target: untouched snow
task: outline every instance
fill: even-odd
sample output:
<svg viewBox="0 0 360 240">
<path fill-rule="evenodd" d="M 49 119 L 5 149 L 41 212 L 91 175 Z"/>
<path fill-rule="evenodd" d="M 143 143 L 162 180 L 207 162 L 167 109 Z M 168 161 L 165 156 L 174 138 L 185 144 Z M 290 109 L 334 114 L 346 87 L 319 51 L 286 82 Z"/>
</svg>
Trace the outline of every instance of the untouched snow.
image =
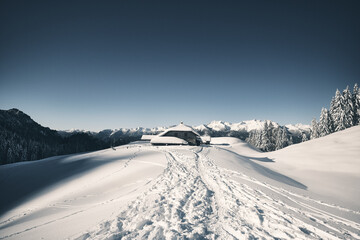
<svg viewBox="0 0 360 240">
<path fill-rule="evenodd" d="M 277 164 L 265 164 L 272 169 L 283 172 L 289 176 L 298 179 L 305 184 L 309 186 L 309 190 L 326 196 L 333 201 L 344 204 L 345 202 L 351 205 L 360 211 L 360 188 L 358 184 L 353 183 L 360 183 L 360 126 L 356 126 L 327 136 L 287 147 L 278 151 L 265 154 L 270 158 L 274 160 Z"/>
<path fill-rule="evenodd" d="M 358 185 L 360 178 L 360 126 L 321 138 L 296 145 L 271 153 L 262 153 L 242 141 L 232 138 L 212 138 L 212 145 L 199 147 L 181 146 L 154 147 L 147 143 L 136 143 L 112 149 L 83 154 L 55 157 L 34 162 L 0 166 L 0 190 L 3 194 L 1 200 L 0 239 L 187 239 L 262 239 L 360 239 L 360 199 Z"/>
</svg>

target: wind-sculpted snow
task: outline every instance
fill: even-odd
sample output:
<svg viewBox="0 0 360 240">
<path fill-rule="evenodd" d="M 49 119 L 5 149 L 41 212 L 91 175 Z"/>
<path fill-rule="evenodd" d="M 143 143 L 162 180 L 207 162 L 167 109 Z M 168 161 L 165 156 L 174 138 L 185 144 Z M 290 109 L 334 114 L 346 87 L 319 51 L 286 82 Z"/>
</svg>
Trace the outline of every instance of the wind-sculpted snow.
<svg viewBox="0 0 360 240">
<path fill-rule="evenodd" d="M 360 239 L 360 213 L 353 209 L 327 202 L 323 196 L 314 194 L 309 186 L 273 168 L 270 170 L 267 166 L 276 162 L 250 147 L 244 142 L 228 138 L 217 140 L 217 145 L 196 147 L 184 146 L 167 146 L 157 147 L 142 143 L 138 143 L 104 151 L 66 158 L 65 162 L 80 161 L 94 165 L 94 161 L 111 160 L 72 179 L 48 188 L 48 192 L 33 197 L 31 201 L 11 210 L 0 218 L 0 239 L 173 239 Z"/>
</svg>

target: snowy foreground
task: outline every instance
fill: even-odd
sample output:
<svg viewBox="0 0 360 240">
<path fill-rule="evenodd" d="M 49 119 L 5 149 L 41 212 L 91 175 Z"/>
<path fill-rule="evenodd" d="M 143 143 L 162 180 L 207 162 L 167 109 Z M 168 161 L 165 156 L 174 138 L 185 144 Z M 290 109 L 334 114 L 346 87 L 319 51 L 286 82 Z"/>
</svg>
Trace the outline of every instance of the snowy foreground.
<svg viewBox="0 0 360 240">
<path fill-rule="evenodd" d="M 55 157 L 35 162 L 13 164 L 0 167 L 0 239 L 163 239 L 205 238 L 234 239 L 360 239 L 360 125 L 322 138 L 296 145 L 271 153 L 261 153 L 236 138 L 214 138 L 211 146 L 193 147 L 178 146 L 166 147 L 155 147 L 145 143 L 136 143 L 111 149 L 89 153 Z"/>
</svg>

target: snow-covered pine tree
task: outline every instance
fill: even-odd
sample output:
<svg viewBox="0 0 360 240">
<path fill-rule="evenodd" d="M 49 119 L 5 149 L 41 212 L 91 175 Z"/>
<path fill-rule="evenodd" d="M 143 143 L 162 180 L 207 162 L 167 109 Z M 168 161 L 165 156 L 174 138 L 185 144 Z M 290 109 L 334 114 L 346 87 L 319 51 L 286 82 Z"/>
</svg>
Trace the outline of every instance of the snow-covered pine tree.
<svg viewBox="0 0 360 240">
<path fill-rule="evenodd" d="M 256 131 L 251 131 L 248 138 L 247 142 L 248 142 L 252 145 L 258 148 L 260 148 L 260 142 L 261 144 L 260 136 L 260 132 L 255 130 Z"/>
<path fill-rule="evenodd" d="M 344 122 L 345 128 L 348 128 L 353 126 L 354 124 L 354 109 L 352 95 L 348 85 L 344 91 L 343 89 L 343 93 L 344 115 L 345 115 Z"/>
<path fill-rule="evenodd" d="M 293 144 L 291 135 L 288 132 L 285 127 L 275 127 L 271 122 L 267 121 L 266 121 L 262 130 L 254 130 L 250 132 L 248 137 L 246 140 L 247 142 L 263 151 L 267 151 L 265 152 L 277 150 Z"/>
<path fill-rule="evenodd" d="M 264 128 L 260 133 L 260 139 L 259 148 L 263 151 L 271 151 L 270 148 L 270 140 L 268 136 L 268 132 L 269 126 L 267 121 L 265 121 Z"/>
<path fill-rule="evenodd" d="M 325 136 L 331 133 L 332 131 L 332 121 L 329 112 L 326 108 L 322 108 L 320 117 L 318 125 L 319 137 Z"/>
<path fill-rule="evenodd" d="M 307 135 L 304 133 L 302 133 L 302 142 L 308 141 Z"/>
<path fill-rule="evenodd" d="M 345 118 L 344 104 L 343 97 L 339 90 L 337 89 L 334 97 L 331 102 L 330 111 L 331 117 L 333 121 L 334 131 L 335 132 L 346 129 Z"/>
<path fill-rule="evenodd" d="M 263 151 L 267 152 L 271 150 L 269 150 L 270 141 L 267 135 L 267 133 L 264 129 L 262 132 L 261 130 L 260 139 L 260 144 L 259 148 Z"/>
<path fill-rule="evenodd" d="M 273 123 L 270 120 L 267 125 L 267 129 L 265 129 L 266 131 L 269 142 L 269 144 L 267 146 L 267 151 L 274 151 L 275 149 L 276 137 L 276 133 L 278 129 L 274 127 Z"/>
<path fill-rule="evenodd" d="M 335 124 L 334 119 L 335 111 L 334 113 L 335 109 L 335 97 L 332 97 L 330 104 L 329 112 L 330 116 L 330 117 L 332 120 L 332 129 L 334 133 L 335 128 Z"/>
<path fill-rule="evenodd" d="M 255 146 L 254 141 L 254 139 L 255 131 L 250 131 L 248 138 L 247 137 L 246 142 L 250 143 L 251 145 Z"/>
<path fill-rule="evenodd" d="M 275 150 L 281 149 L 283 144 L 282 134 L 282 130 L 280 127 L 277 131 L 276 135 Z"/>
<path fill-rule="evenodd" d="M 314 139 L 319 137 L 319 131 L 318 124 L 316 120 L 316 118 L 314 118 L 311 123 L 311 132 L 310 139 Z"/>
<path fill-rule="evenodd" d="M 283 148 L 291 144 L 286 130 L 285 128 L 280 128 L 280 126 L 277 130 L 275 146 L 275 150 L 278 150 Z"/>
<path fill-rule="evenodd" d="M 353 105 L 354 111 L 354 124 L 352 125 L 356 125 L 360 124 L 360 91 L 356 82 L 353 89 L 352 98 Z"/>
</svg>

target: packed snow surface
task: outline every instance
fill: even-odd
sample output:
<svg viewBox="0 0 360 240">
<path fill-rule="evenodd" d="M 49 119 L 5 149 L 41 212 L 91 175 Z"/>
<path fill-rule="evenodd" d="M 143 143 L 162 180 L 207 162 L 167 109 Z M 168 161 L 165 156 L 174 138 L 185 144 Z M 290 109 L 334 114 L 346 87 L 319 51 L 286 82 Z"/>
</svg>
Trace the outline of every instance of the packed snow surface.
<svg viewBox="0 0 360 240">
<path fill-rule="evenodd" d="M 158 147 L 145 143 L 135 143 L 111 149 L 89 153 L 55 157 L 34 162 L 5 165 L 0 167 L 0 190 L 2 194 L 0 201 L 0 239 L 221 239 L 360 239 L 360 198 L 359 194 L 360 168 L 360 127 L 354 127 L 344 131 L 296 145 L 271 153 L 263 153 L 251 147 L 246 143 L 234 138 L 212 138 L 212 145 L 195 147 L 187 146 L 166 146 Z"/>
</svg>

